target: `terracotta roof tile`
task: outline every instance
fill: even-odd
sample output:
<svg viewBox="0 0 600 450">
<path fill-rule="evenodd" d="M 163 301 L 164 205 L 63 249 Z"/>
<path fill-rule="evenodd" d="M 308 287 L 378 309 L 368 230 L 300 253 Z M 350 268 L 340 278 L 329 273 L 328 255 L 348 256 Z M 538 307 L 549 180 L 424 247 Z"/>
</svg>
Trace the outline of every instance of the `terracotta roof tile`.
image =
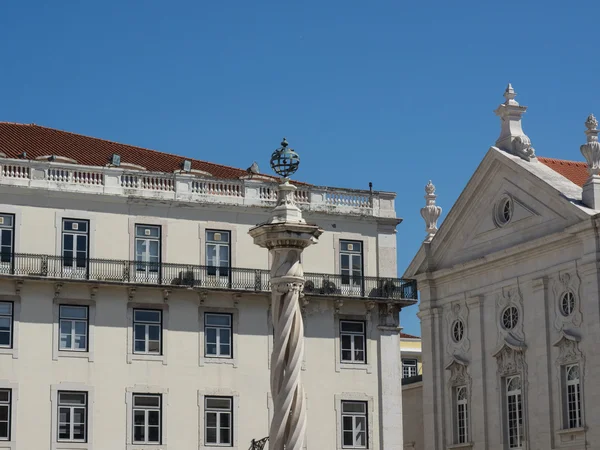
<svg viewBox="0 0 600 450">
<path fill-rule="evenodd" d="M 587 164 L 584 162 L 580 162 L 556 159 L 552 158 L 538 157 L 538 160 L 553 170 L 571 181 L 582 188 L 589 175 L 587 169 Z"/>
<path fill-rule="evenodd" d="M 207 172 L 218 178 L 235 179 L 248 174 L 245 170 L 143 148 L 109 141 L 36 125 L 0 122 L 0 151 L 10 158 L 17 158 L 25 151 L 28 160 L 47 155 L 53 155 L 65 157 L 76 160 L 78 164 L 94 166 L 106 166 L 113 154 L 120 154 L 122 163 L 130 163 L 145 167 L 148 171 L 171 173 L 180 169 L 182 161 L 188 158 L 192 163 L 192 169 Z"/>
<path fill-rule="evenodd" d="M 420 339 L 420 337 L 405 333 L 401 332 L 400 335 L 401 338 L 414 339 Z"/>
</svg>

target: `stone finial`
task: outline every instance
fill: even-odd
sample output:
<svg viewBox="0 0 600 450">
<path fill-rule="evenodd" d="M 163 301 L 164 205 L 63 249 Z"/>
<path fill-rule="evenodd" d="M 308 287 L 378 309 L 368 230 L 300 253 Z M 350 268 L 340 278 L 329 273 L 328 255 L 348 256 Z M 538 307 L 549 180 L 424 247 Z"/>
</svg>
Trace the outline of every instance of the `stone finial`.
<svg viewBox="0 0 600 450">
<path fill-rule="evenodd" d="M 597 130 L 598 122 L 594 115 L 590 113 L 585 123 L 586 128 L 585 132 L 588 142 L 580 147 L 581 152 L 586 160 L 590 176 L 600 175 L 600 144 L 598 141 L 599 130 Z"/>
<path fill-rule="evenodd" d="M 594 115 L 590 114 L 585 123 L 586 128 L 585 133 L 588 141 L 579 148 L 587 163 L 589 176 L 583 187 L 582 194 L 582 201 L 585 206 L 596 210 L 600 209 L 600 144 L 598 140 L 598 135 L 600 132 L 597 128 L 598 122 Z"/>
<path fill-rule="evenodd" d="M 505 102 L 500 105 L 494 112 L 501 120 L 501 132 L 499 137 L 496 142 L 496 146 L 501 149 L 516 156 L 518 156 L 527 161 L 535 158 L 535 151 L 528 136 L 523 132 L 521 122 L 522 115 L 526 112 L 527 106 L 520 106 L 515 99 L 517 94 L 509 82 L 504 94 Z"/>
<path fill-rule="evenodd" d="M 435 187 L 430 180 L 425 187 L 426 196 L 425 194 L 426 206 L 420 210 L 422 216 L 425 221 L 427 236 L 424 242 L 430 243 L 438 229 L 437 225 L 437 221 L 443 209 L 435 204 L 435 200 L 437 197 L 435 194 Z"/>
</svg>

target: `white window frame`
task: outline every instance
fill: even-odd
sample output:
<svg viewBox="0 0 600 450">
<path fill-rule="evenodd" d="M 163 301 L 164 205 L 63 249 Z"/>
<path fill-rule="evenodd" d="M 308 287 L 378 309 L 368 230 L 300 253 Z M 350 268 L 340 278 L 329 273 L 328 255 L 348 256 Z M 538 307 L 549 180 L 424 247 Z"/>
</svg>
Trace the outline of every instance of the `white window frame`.
<svg viewBox="0 0 600 450">
<path fill-rule="evenodd" d="M 418 359 L 414 358 L 403 358 L 401 359 L 402 363 L 402 378 L 407 378 L 418 375 Z M 414 374 L 412 375 L 405 375 L 405 368 L 414 368 Z"/>
<path fill-rule="evenodd" d="M 12 390 L 9 388 L 0 388 L 0 392 L 5 391 L 8 395 L 8 401 L 0 401 L 0 408 L 6 407 L 7 411 L 7 437 L 0 436 L 0 446 L 2 442 L 11 442 L 11 425 L 13 421 L 12 408 Z M 0 421 L 1 424 L 4 421 Z"/>
<path fill-rule="evenodd" d="M 466 385 L 463 385 L 454 387 L 455 419 L 455 429 L 456 437 L 455 439 L 457 444 L 465 444 L 469 442 L 469 414 L 468 393 L 468 389 Z M 464 396 L 462 399 L 460 393 L 464 391 Z"/>
<path fill-rule="evenodd" d="M 212 388 L 198 390 L 197 402 L 199 410 L 198 418 L 199 442 L 199 449 L 219 447 L 223 447 L 234 450 L 238 450 L 238 436 L 239 434 L 236 429 L 239 415 L 239 393 L 230 389 Z M 232 427 L 232 440 L 231 444 L 210 444 L 206 442 L 206 423 L 205 419 L 206 415 L 205 401 L 206 397 L 229 397 L 232 401 L 231 413 L 232 415 L 231 421 Z M 246 447 L 242 447 L 244 448 L 239 450 L 246 450 Z"/>
<path fill-rule="evenodd" d="M 574 363 L 563 366 L 563 395 L 564 413 L 563 426 L 564 430 L 579 429 L 583 428 L 583 402 L 581 380 L 581 365 L 578 363 Z M 578 371 L 578 378 L 575 380 L 569 380 L 569 371 L 575 367 L 577 367 Z M 572 411 L 572 402 L 570 398 L 571 394 L 569 391 L 572 389 L 576 390 L 574 391 L 576 406 Z M 574 413 L 576 423 L 573 425 L 570 418 L 572 412 Z"/>
<path fill-rule="evenodd" d="M 57 439 L 59 442 L 86 443 L 88 439 L 88 425 L 87 421 L 88 413 L 88 396 L 86 391 L 69 391 L 59 390 L 57 393 L 57 409 L 58 419 L 57 424 L 58 428 L 57 433 Z M 75 410 L 82 409 L 84 410 L 84 439 L 74 439 L 74 427 L 75 423 L 73 419 Z M 62 409 L 68 409 L 70 418 L 69 427 L 69 438 L 60 438 L 60 424 L 61 426 L 60 418 Z M 66 403 L 61 403 L 61 394 L 76 394 L 82 396 L 84 400 L 83 404 Z"/>
<path fill-rule="evenodd" d="M 19 392 L 18 384 L 3 380 L 0 380 L 0 389 L 10 391 L 9 422 L 9 440 L 0 439 L 0 447 L 12 450 L 16 450 L 16 445 L 17 439 L 16 435 L 17 429 L 16 425 L 17 411 Z"/>
<path fill-rule="evenodd" d="M 9 227 L 4 225 L 5 224 L 0 225 L 0 241 L 1 243 L 2 234 L 6 231 L 10 230 L 11 234 L 10 255 L 9 261 L 4 262 L 0 261 L 0 267 L 2 268 L 2 272 L 12 274 L 13 272 L 15 260 L 14 256 L 15 252 L 16 231 L 16 221 L 17 221 L 15 213 L 11 212 L 4 212 L 5 208 L 0 211 L 0 219 L 3 223 L 4 216 L 12 216 L 12 226 Z M 1 245 L 0 248 L 1 251 Z"/>
<path fill-rule="evenodd" d="M 53 360 L 58 360 L 62 358 L 84 358 L 91 362 L 95 361 L 94 360 L 95 330 L 96 316 L 96 301 L 88 299 L 70 298 L 58 297 L 53 300 L 53 342 L 52 346 L 53 350 Z M 77 350 L 60 350 L 60 305 L 88 307 L 87 347 L 87 351 Z"/>
<path fill-rule="evenodd" d="M 238 367 L 238 358 L 239 352 L 238 341 L 239 311 L 237 306 L 231 308 L 225 307 L 212 307 L 213 301 L 209 298 L 204 305 L 203 303 L 198 309 L 199 335 L 198 334 L 199 354 L 199 366 L 203 366 L 207 364 L 229 364 L 236 368 Z M 227 357 L 207 356 L 205 351 L 206 345 L 205 341 L 206 337 L 205 322 L 205 314 L 227 314 L 231 316 L 231 343 L 232 357 Z M 214 305 L 223 303 L 223 299 L 219 298 L 214 302 Z"/>
<path fill-rule="evenodd" d="M 339 372 L 345 369 L 354 370 L 363 370 L 371 374 L 373 370 L 373 362 L 375 358 L 376 350 L 376 339 L 373 338 L 373 322 L 370 314 L 341 314 L 335 313 L 335 354 L 334 356 L 336 372 Z M 340 321 L 359 321 L 365 323 L 365 353 L 366 361 L 363 363 L 358 362 L 356 363 L 341 361 L 341 328 Z M 350 305 L 342 307 L 350 309 Z M 361 305 L 362 309 L 365 307 Z"/>
<path fill-rule="evenodd" d="M 523 397 L 523 391 L 522 387 L 523 379 L 521 375 L 512 375 L 504 378 L 505 404 L 505 429 L 507 441 L 506 444 L 507 449 L 512 450 L 522 450 L 525 446 L 525 419 Z M 511 427 L 511 417 L 510 404 L 512 398 L 516 408 L 516 414 L 515 418 L 516 422 L 516 428 Z M 515 389 L 509 390 L 510 382 L 514 379 L 519 379 L 519 388 Z M 511 444 L 511 433 L 514 429 L 517 433 L 516 438 L 517 442 L 515 446 Z"/>
<path fill-rule="evenodd" d="M 127 308 L 127 314 L 128 326 L 127 335 L 128 339 L 127 346 L 127 362 L 130 363 L 137 360 L 162 362 L 165 366 L 167 363 L 169 327 L 169 305 L 164 303 L 145 303 L 129 302 Z M 161 354 L 149 353 L 144 353 L 134 352 L 134 331 L 133 327 L 134 311 L 136 309 L 161 311 L 162 322 L 161 337 Z"/>
<path fill-rule="evenodd" d="M 133 343 L 134 345 L 132 350 L 134 354 L 155 355 L 162 355 L 162 342 L 163 320 L 162 309 L 137 308 L 133 308 Z M 137 327 L 144 327 L 144 337 L 143 341 L 144 345 L 144 350 L 136 350 L 136 345 L 139 340 L 134 329 Z M 137 314 L 147 313 L 158 314 L 158 321 L 148 320 L 136 319 Z M 150 331 L 148 330 L 158 328 L 158 341 L 152 340 L 149 338 Z M 156 351 L 150 350 L 150 342 L 158 342 L 158 350 Z"/>
<path fill-rule="evenodd" d="M 363 393 L 343 393 L 334 395 L 336 420 L 336 449 L 341 450 L 351 448 L 366 449 L 373 449 L 374 448 L 373 436 L 376 431 L 373 426 L 374 406 L 374 402 L 373 397 Z M 343 428 L 342 419 L 343 413 L 342 406 L 342 402 L 362 402 L 366 404 L 366 427 L 367 425 L 366 447 L 359 447 L 343 446 Z"/>
<path fill-rule="evenodd" d="M 140 385 L 136 385 L 131 387 L 126 388 L 126 410 L 127 415 L 126 420 L 126 450 L 139 450 L 142 448 L 148 450 L 168 450 L 167 439 L 168 424 L 167 424 L 169 404 L 169 390 L 158 386 Z M 160 416 L 161 430 L 161 444 L 149 444 L 133 443 L 133 394 L 150 395 L 161 395 L 161 412 Z"/>
<path fill-rule="evenodd" d="M 132 420 L 133 427 L 132 434 L 132 441 L 134 444 L 151 445 L 160 445 L 162 441 L 162 398 L 161 394 L 137 393 L 132 393 L 132 416 L 135 417 L 136 412 L 142 412 L 144 415 L 144 422 L 143 426 L 145 440 L 135 441 L 135 428 L 138 427 L 133 417 Z M 151 426 L 149 423 L 149 416 L 150 412 L 155 412 L 158 411 L 158 426 L 151 425 L 158 428 L 158 440 L 149 440 L 149 430 Z M 136 406 L 136 399 L 142 397 L 152 398 L 157 400 L 158 406 Z"/>
<path fill-rule="evenodd" d="M 233 336 L 233 319 L 232 314 L 228 313 L 204 312 L 204 319 L 205 323 L 204 327 L 205 337 L 204 353 L 206 358 L 225 358 L 232 359 L 234 354 L 237 349 L 234 349 L 232 340 Z M 208 346 L 209 344 L 207 335 L 210 328 L 215 330 L 216 341 L 214 345 L 216 346 L 216 354 L 208 354 Z M 227 330 L 229 337 L 229 352 L 226 354 L 221 354 L 221 330 Z M 208 319 L 213 316 L 227 317 L 229 320 L 229 326 L 219 325 L 211 325 L 207 324 Z"/>
<path fill-rule="evenodd" d="M 87 235 L 88 245 L 87 257 L 89 262 L 90 259 L 94 258 L 96 254 L 95 249 L 95 236 L 96 218 L 95 214 L 83 211 L 71 210 L 63 210 L 55 212 L 55 255 L 62 257 L 63 241 L 63 224 L 64 220 L 69 220 L 88 221 L 88 231 Z"/>
<path fill-rule="evenodd" d="M 72 217 L 63 217 L 61 223 L 61 250 L 59 254 L 61 258 L 62 271 L 65 276 L 65 272 L 70 274 L 76 278 L 86 278 L 89 270 L 90 248 L 90 241 L 91 223 L 89 219 L 83 219 Z M 72 260 L 73 264 L 68 267 L 65 263 L 65 236 L 68 235 L 73 236 L 73 253 Z M 86 240 L 85 245 L 85 265 L 82 267 L 77 266 L 77 253 L 80 251 L 77 246 L 78 236 L 85 236 Z M 76 230 L 65 230 L 65 222 L 87 222 L 87 232 L 80 232 Z"/>
<path fill-rule="evenodd" d="M 367 355 L 366 320 L 351 320 L 339 319 L 340 349 L 340 362 L 344 364 L 367 364 L 370 355 Z M 350 350 L 351 354 L 351 359 L 343 359 L 344 348 L 343 347 L 343 336 L 350 336 L 351 342 L 351 346 Z M 356 338 L 362 338 L 363 350 L 362 348 L 363 355 L 363 359 L 355 359 L 355 350 Z M 362 332 L 346 331 L 342 330 L 344 324 L 362 324 Z"/>
<path fill-rule="evenodd" d="M 51 435 L 51 450 L 60 450 L 72 448 L 84 450 L 93 450 L 94 412 L 94 404 L 95 400 L 94 387 L 80 383 L 67 383 L 51 385 L 51 405 L 52 409 L 51 418 L 51 424 L 52 428 Z M 59 407 L 58 396 L 59 392 L 66 392 L 83 392 L 87 394 L 87 403 L 86 418 L 87 422 L 86 427 L 86 442 L 76 441 L 58 440 L 59 415 L 58 412 Z"/>
<path fill-rule="evenodd" d="M 21 310 L 21 300 L 20 295 L 0 295 L 0 302 L 12 302 L 12 337 L 11 335 L 12 345 L 9 347 L 0 347 L 0 355 L 11 355 L 13 359 L 18 359 L 19 351 L 19 329 Z"/>
<path fill-rule="evenodd" d="M 364 258 L 364 241 L 361 239 L 339 239 L 339 246 L 337 258 L 339 259 L 340 286 L 342 290 L 351 288 L 364 289 L 364 275 L 365 271 Z M 353 261 L 357 256 L 360 260 L 360 267 L 359 284 L 354 283 L 356 275 L 354 274 L 352 269 L 353 265 Z M 343 242 L 351 245 L 360 244 L 360 252 L 352 250 L 342 250 Z M 349 265 L 347 269 L 342 268 L 342 255 L 347 255 L 349 259 Z M 342 270 L 346 270 L 350 273 L 347 275 L 342 275 Z M 344 277 L 348 277 L 348 283 L 344 283 Z M 349 286 L 343 289 L 341 286 Z"/>
<path fill-rule="evenodd" d="M 232 233 L 228 230 L 207 228 L 205 231 L 204 244 L 205 261 L 202 263 L 206 268 L 206 275 L 229 280 L 232 276 L 231 269 L 232 271 Z M 208 265 L 208 246 L 215 246 L 216 250 L 216 256 L 218 265 Z M 222 234 L 226 234 L 228 237 L 228 241 L 224 243 L 214 240 L 209 241 L 208 236 L 209 233 Z M 220 266 L 220 251 L 221 247 L 226 247 L 228 254 L 228 266 Z M 215 267 L 215 274 L 210 274 L 208 267 Z M 220 272 L 220 267 L 226 268 L 226 274 L 222 275 Z"/>
<path fill-rule="evenodd" d="M 85 305 L 74 305 L 66 303 L 59 304 L 59 351 L 88 352 L 89 348 L 89 306 Z M 78 335 L 75 333 L 76 323 L 85 323 L 85 348 L 81 349 L 75 347 L 75 337 Z M 71 325 L 71 347 L 62 347 L 62 322 L 69 322 Z M 76 318 L 63 316 L 63 308 L 75 308 L 85 310 L 85 318 Z"/>
<path fill-rule="evenodd" d="M 233 398 L 225 396 L 204 396 L 204 440 L 207 446 L 215 446 L 232 447 L 233 445 L 234 424 L 233 409 Z M 229 437 L 228 435 L 229 442 L 221 442 L 221 416 L 228 415 L 229 417 Z M 216 425 L 215 429 L 216 437 L 216 442 L 208 442 L 208 432 L 209 428 L 208 423 L 208 416 L 212 414 L 216 415 Z M 229 402 L 229 409 L 209 407 L 209 401 L 213 399 L 226 400 Z"/>
<path fill-rule="evenodd" d="M 368 406 L 366 402 L 361 401 L 341 400 L 341 408 L 342 436 L 341 436 L 343 448 L 362 449 L 367 448 L 369 431 L 368 426 Z M 359 405 L 364 408 L 364 412 L 348 412 L 344 410 L 345 405 L 351 405 L 349 404 Z M 345 435 L 348 431 L 353 434 L 352 440 L 353 444 L 348 445 L 344 443 Z M 352 422 L 352 429 L 348 430 L 343 426 L 346 418 L 350 418 Z M 359 444 L 357 441 L 358 433 L 364 433 L 364 445 Z M 362 419 L 365 429 L 360 431 L 357 426 L 358 419 Z"/>
<path fill-rule="evenodd" d="M 4 300 L 0 300 L 0 303 L 10 307 L 10 314 L 0 314 L 0 317 L 5 318 L 9 318 L 10 322 L 9 333 L 9 345 L 0 345 L 0 348 L 5 349 L 12 349 L 14 345 L 14 328 L 15 318 L 14 320 L 15 312 L 15 306 L 13 301 Z"/>
</svg>

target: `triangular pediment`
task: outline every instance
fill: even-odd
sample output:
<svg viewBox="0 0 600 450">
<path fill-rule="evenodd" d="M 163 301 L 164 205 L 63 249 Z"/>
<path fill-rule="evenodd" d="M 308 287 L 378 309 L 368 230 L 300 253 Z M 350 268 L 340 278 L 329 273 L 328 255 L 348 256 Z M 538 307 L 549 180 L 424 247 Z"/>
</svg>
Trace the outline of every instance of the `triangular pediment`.
<svg viewBox="0 0 600 450">
<path fill-rule="evenodd" d="M 407 271 L 407 277 L 419 272 L 444 269 L 486 257 L 495 252 L 528 243 L 576 224 L 589 217 L 591 213 L 580 205 L 580 188 L 565 179 L 558 181 L 568 184 L 566 189 L 560 189 L 546 180 L 560 176 L 536 159 L 526 162 L 492 147 L 465 188 L 430 244 L 424 246 Z M 510 202 L 505 212 L 505 202 Z M 574 194 L 570 199 L 565 193 Z"/>
</svg>

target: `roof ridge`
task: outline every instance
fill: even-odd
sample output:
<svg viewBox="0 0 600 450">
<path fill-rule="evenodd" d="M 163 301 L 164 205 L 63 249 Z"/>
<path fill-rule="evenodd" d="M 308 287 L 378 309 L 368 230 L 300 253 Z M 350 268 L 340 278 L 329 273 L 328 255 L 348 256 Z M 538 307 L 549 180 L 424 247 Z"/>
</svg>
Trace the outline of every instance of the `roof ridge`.
<svg viewBox="0 0 600 450">
<path fill-rule="evenodd" d="M 0 121 L 0 124 L 4 124 L 17 125 L 27 127 L 35 127 L 57 132 L 63 133 L 84 138 L 93 139 L 111 144 L 125 146 L 141 150 L 154 152 L 174 157 L 180 157 L 183 159 L 191 159 L 197 162 L 200 162 L 228 169 L 238 170 L 243 172 L 245 169 L 240 168 L 190 157 L 186 157 L 175 153 L 168 153 L 163 151 L 124 143 L 96 137 L 59 129 L 36 124 L 34 123 L 26 124 L 15 122 L 8 122 Z M 275 178 L 274 176 L 267 174 L 263 175 L 273 178 Z"/>
</svg>

